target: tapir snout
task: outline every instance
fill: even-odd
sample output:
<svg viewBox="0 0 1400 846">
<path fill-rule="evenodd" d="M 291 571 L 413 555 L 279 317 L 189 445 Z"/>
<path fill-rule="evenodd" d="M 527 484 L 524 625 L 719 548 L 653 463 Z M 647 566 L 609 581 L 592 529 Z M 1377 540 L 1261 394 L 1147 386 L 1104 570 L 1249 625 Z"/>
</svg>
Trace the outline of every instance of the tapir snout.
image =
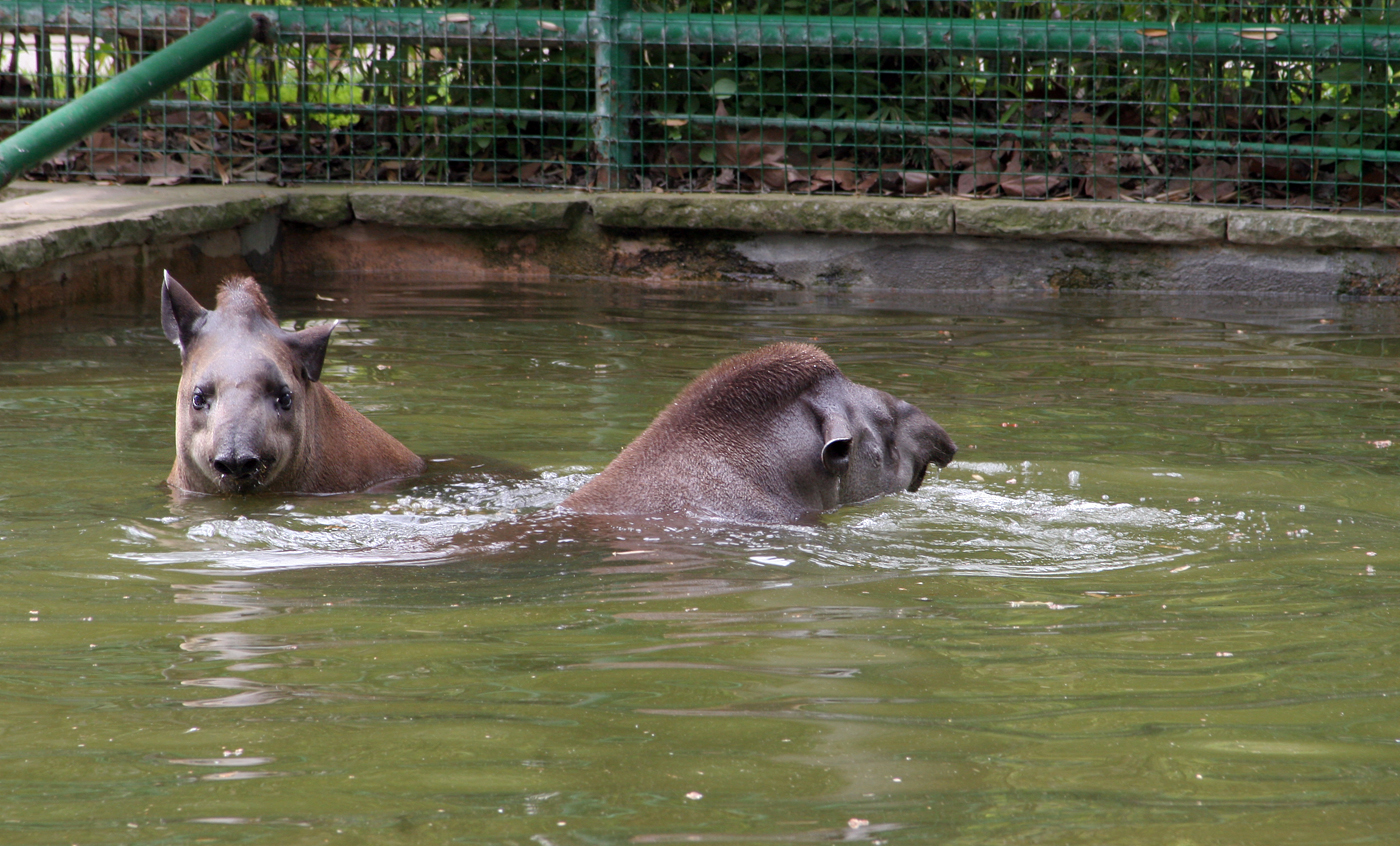
<svg viewBox="0 0 1400 846">
<path fill-rule="evenodd" d="M 933 464 L 940 468 L 948 466 L 957 453 L 957 446 L 943 427 L 912 405 L 905 403 L 914 413 L 900 426 L 911 442 L 917 444 L 916 462 L 918 467 L 907 489 L 910 493 L 918 491 L 925 478 L 928 465 Z"/>
</svg>

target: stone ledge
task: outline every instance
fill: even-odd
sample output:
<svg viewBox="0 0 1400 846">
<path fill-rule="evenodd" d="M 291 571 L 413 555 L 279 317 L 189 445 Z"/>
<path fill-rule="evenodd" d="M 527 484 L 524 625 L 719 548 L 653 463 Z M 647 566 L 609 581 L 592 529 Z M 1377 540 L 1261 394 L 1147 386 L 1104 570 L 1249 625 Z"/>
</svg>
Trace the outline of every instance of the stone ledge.
<svg viewBox="0 0 1400 846">
<path fill-rule="evenodd" d="M 1045 239 L 1175 244 L 1225 240 L 1229 210 L 1222 209 L 1146 204 L 1131 204 L 1087 201 L 1081 202 L 1053 202 L 1014 200 L 964 200 L 956 206 L 956 233 L 960 235 Z"/>
<path fill-rule="evenodd" d="M 1400 215 L 1386 215 L 1364 212 L 1335 213 L 1252 210 L 1231 211 L 1228 227 L 1228 240 L 1239 245 L 1378 249 L 1400 247 Z"/>
<path fill-rule="evenodd" d="M 347 186 L 339 190 L 332 188 L 286 188 L 287 202 L 281 212 L 281 220 L 324 228 L 341 225 L 354 219 L 350 198 L 351 189 Z"/>
<path fill-rule="evenodd" d="M 763 195 L 703 194 L 601 194 L 590 197 L 595 220 L 602 227 L 633 229 L 675 229 L 753 232 L 817 232 L 839 234 L 952 234 L 954 230 L 954 201 L 943 199 L 897 199 L 891 198 L 771 194 Z"/>
<path fill-rule="evenodd" d="M 217 189 L 203 186 L 181 186 L 168 188 L 85 186 L 62 186 L 0 202 L 0 271 L 24 270 L 52 261 L 106 249 L 146 244 L 159 240 L 237 228 L 251 224 L 287 201 L 279 191 L 258 186 L 223 186 Z"/>
<path fill-rule="evenodd" d="M 903 238 L 943 239 L 941 250 L 987 242 L 1005 245 L 1033 242 L 1063 244 L 1067 251 L 1097 243 L 1167 248 L 1213 247 L 1255 251 L 1263 262 L 1272 250 L 1295 264 L 1328 250 L 1340 250 L 1371 263 L 1352 274 L 1365 284 L 1359 289 L 1350 278 L 1339 280 L 1338 290 L 1387 290 L 1400 271 L 1384 271 L 1376 261 L 1395 261 L 1400 241 L 1400 215 L 1175 206 L 1141 203 L 1055 202 L 790 195 L 588 193 L 408 186 L 315 186 L 282 189 L 256 185 L 148 187 L 23 183 L 0 194 L 0 272 L 18 272 L 68 258 L 113 249 L 156 244 L 261 225 L 260 243 L 275 243 L 277 221 L 327 229 L 356 221 L 418 231 L 504 233 L 556 232 L 573 245 L 569 249 L 607 253 L 623 231 L 686 232 L 722 252 L 737 235 L 809 234 L 876 239 L 882 250 L 894 250 Z M 1385 273 L 1384 283 L 1364 281 Z M 1095 279 L 1079 286 L 1101 287 Z"/>
<path fill-rule="evenodd" d="M 407 227 L 513 229 L 569 229 L 587 210 L 588 199 L 575 193 L 544 193 L 540 192 L 420 187 L 377 187 L 351 189 L 348 194 L 355 219 L 365 222 Z"/>
</svg>

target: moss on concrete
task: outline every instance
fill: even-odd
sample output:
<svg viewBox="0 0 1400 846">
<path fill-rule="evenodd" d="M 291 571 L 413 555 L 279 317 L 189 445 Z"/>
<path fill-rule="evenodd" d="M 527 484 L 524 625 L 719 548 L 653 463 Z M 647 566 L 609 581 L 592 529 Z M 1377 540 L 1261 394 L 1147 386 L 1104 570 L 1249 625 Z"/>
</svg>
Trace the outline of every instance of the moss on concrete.
<svg viewBox="0 0 1400 846">
<path fill-rule="evenodd" d="M 1266 246 L 1304 246 L 1338 248 L 1363 248 L 1372 249 L 1400 247 L 1400 216 L 1365 213 L 1339 213 L 1241 210 L 1230 213 L 1228 237 L 1232 243 Z"/>
<path fill-rule="evenodd" d="M 346 188 L 295 188 L 287 190 L 287 201 L 281 212 L 281 217 L 284 221 L 314 226 L 320 228 L 328 228 L 350 222 L 354 217 L 350 202 L 350 188 Z"/>
<path fill-rule="evenodd" d="M 896 199 L 892 198 L 771 194 L 763 195 L 701 194 L 600 194 L 589 199 L 598 225 L 618 229 L 675 229 L 753 232 L 817 232 L 839 234 L 950 234 L 953 230 L 953 203 L 945 199 Z"/>
<path fill-rule="evenodd" d="M 1225 240 L 1228 212 L 1224 209 L 1098 202 L 1032 202 L 1017 200 L 969 200 L 958 203 L 956 233 L 962 235 L 1049 239 L 1159 243 L 1188 243 Z"/>
<path fill-rule="evenodd" d="M 578 194 L 443 188 L 382 187 L 353 190 L 350 194 L 350 203 L 357 220 L 394 226 L 451 229 L 517 229 L 532 230 L 569 229 L 587 210 L 587 200 Z"/>
</svg>

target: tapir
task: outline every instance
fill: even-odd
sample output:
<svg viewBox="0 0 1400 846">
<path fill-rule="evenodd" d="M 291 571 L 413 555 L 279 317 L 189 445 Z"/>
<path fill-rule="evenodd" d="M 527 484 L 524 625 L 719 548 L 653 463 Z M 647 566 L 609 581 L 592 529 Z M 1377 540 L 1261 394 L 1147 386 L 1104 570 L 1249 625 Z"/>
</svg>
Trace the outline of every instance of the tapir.
<svg viewBox="0 0 1400 846">
<path fill-rule="evenodd" d="M 777 343 L 725 360 L 695 379 L 599 474 L 561 503 L 566 510 L 602 515 L 668 515 L 770 524 L 811 522 L 821 512 L 903 490 L 914 491 L 921 487 L 929 462 L 946 467 L 958 449 L 946 431 L 914 405 L 846 378 L 828 355 L 814 345 Z"/>
<path fill-rule="evenodd" d="M 162 289 L 161 304 L 163 333 L 181 350 L 182 369 L 176 411 L 176 459 L 166 483 L 178 491 L 211 494 L 283 493 L 326 494 L 360 491 L 378 484 L 419 474 L 425 466 L 422 459 L 319 382 L 333 324 L 318 325 L 291 332 L 280 327 L 258 283 L 249 277 L 233 277 L 222 282 L 214 309 L 206 310 L 167 271 Z"/>
</svg>

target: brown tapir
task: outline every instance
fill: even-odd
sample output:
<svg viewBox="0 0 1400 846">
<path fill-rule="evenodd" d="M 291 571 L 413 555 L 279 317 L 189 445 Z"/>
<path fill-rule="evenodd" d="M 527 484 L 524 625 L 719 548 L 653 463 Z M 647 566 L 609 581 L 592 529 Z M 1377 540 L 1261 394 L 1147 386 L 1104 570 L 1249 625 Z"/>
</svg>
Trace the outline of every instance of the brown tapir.
<svg viewBox="0 0 1400 846">
<path fill-rule="evenodd" d="M 930 462 L 946 467 L 957 449 L 944 429 L 911 404 L 847 379 L 827 354 L 812 345 L 780 342 L 721 362 L 691 383 L 606 469 L 563 502 L 563 507 L 580 513 L 610 515 L 672 514 L 747 522 L 793 523 L 810 521 L 820 512 L 901 490 L 918 490 Z"/>
<path fill-rule="evenodd" d="M 221 285 L 214 310 L 206 310 L 167 272 L 162 289 L 162 324 L 166 336 L 180 347 L 182 360 L 176 419 L 176 460 L 166 483 L 181 491 L 215 494 L 266 492 L 328 494 L 363 490 L 376 484 L 421 473 L 423 460 L 318 382 L 333 324 L 313 326 L 296 332 L 281 329 L 258 284 L 251 277 L 231 277 Z"/>
</svg>

